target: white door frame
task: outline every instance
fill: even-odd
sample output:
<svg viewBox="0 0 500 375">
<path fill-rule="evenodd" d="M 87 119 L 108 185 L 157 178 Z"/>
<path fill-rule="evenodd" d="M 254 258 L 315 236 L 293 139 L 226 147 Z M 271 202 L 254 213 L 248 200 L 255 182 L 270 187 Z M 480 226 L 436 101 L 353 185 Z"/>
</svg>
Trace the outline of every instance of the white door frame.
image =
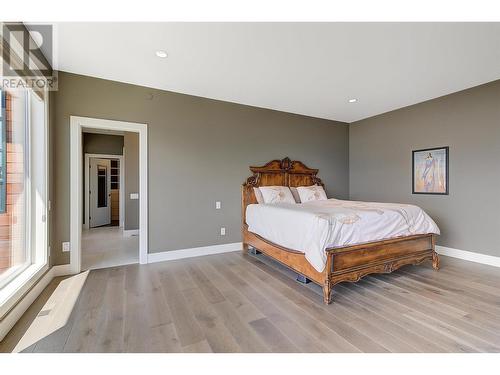
<svg viewBox="0 0 500 375">
<path fill-rule="evenodd" d="M 148 153 L 147 124 L 136 123 L 102 119 L 76 116 L 70 116 L 70 266 L 72 273 L 79 273 L 81 270 L 81 240 L 83 211 L 82 213 L 83 189 L 82 183 L 83 171 L 82 136 L 83 128 L 87 128 L 134 132 L 139 134 L 139 254 L 139 260 L 140 264 L 146 264 L 148 251 Z"/>
<path fill-rule="evenodd" d="M 119 226 L 124 228 L 124 217 L 125 219 L 124 210 L 124 200 L 125 196 L 124 183 L 124 175 L 125 171 L 124 164 L 124 155 L 100 154 L 89 153 L 85 153 L 84 173 L 85 177 L 85 188 L 84 192 L 85 200 L 85 216 L 85 222 L 82 227 L 87 230 L 89 229 L 90 204 L 89 195 L 90 187 L 90 183 L 89 168 L 90 158 L 113 159 L 118 159 L 120 164 L 119 169 L 120 169 L 119 194 Z"/>
</svg>

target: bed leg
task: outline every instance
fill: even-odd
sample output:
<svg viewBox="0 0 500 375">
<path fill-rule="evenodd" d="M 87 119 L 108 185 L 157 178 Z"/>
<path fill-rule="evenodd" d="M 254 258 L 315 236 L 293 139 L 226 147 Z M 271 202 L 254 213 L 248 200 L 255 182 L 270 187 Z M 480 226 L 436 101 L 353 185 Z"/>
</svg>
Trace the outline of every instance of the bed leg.
<svg viewBox="0 0 500 375">
<path fill-rule="evenodd" d="M 435 270 L 439 270 L 440 266 L 440 259 L 438 254 L 434 251 L 432 255 L 432 265 Z"/>
<path fill-rule="evenodd" d="M 243 243 L 242 246 L 242 251 L 244 254 L 248 253 L 249 247 L 249 245 L 245 243 Z"/>
<path fill-rule="evenodd" d="M 253 247 L 250 247 L 250 253 L 253 255 L 257 255 L 261 254 L 261 251 L 260 251 Z"/>
<path fill-rule="evenodd" d="M 297 278 L 296 280 L 301 283 L 305 284 L 310 283 L 310 280 L 306 277 L 300 274 L 297 274 Z"/>
<path fill-rule="evenodd" d="M 324 303 L 328 305 L 329 304 L 331 304 L 333 300 L 332 297 L 332 287 L 330 282 L 328 281 L 327 280 L 323 286 L 323 293 Z"/>
</svg>

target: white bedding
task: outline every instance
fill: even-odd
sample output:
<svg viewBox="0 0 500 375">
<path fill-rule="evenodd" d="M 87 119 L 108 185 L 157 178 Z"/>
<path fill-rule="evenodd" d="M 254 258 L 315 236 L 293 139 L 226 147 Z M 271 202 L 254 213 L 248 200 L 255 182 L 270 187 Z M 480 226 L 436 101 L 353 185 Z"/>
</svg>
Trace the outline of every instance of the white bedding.
<svg viewBox="0 0 500 375">
<path fill-rule="evenodd" d="M 403 236 L 431 233 L 440 234 L 439 229 L 433 220 L 420 208 L 414 205 L 400 204 L 350 201 L 333 199 L 315 201 L 299 204 L 252 204 L 247 206 L 246 213 L 246 221 L 248 225 L 248 230 L 278 245 L 304 253 L 306 258 L 317 271 L 322 272 L 326 263 L 326 249 Z"/>
</svg>

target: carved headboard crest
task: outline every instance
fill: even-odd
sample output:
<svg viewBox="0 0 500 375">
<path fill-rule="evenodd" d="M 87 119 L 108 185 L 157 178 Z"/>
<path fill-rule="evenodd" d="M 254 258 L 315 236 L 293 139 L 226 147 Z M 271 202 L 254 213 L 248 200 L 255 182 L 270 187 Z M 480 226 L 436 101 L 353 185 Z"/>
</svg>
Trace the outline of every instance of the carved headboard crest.
<svg viewBox="0 0 500 375">
<path fill-rule="evenodd" d="M 251 166 L 250 169 L 254 174 L 248 178 L 244 184 L 254 187 L 261 186 L 279 185 L 284 186 L 304 186 L 315 185 L 313 184 L 324 186 L 323 182 L 317 177 L 318 169 L 313 169 L 309 168 L 303 163 L 299 161 L 292 161 L 286 156 L 283 160 L 273 160 L 261 167 Z"/>
</svg>

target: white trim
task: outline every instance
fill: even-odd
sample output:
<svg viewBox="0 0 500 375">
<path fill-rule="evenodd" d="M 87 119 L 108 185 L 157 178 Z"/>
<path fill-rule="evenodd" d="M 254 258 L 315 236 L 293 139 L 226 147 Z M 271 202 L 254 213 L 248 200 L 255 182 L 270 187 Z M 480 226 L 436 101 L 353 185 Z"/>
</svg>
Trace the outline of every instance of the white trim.
<svg viewBox="0 0 500 375">
<path fill-rule="evenodd" d="M 45 154 L 45 174 L 46 172 L 45 183 L 44 201 L 45 207 L 44 209 L 45 213 L 45 234 L 45 250 L 46 254 L 45 259 L 45 265 L 48 266 L 51 264 L 51 250 L 49 240 L 50 236 L 49 235 L 51 228 L 51 214 L 49 205 L 50 203 L 50 181 L 52 174 L 50 159 L 51 142 L 50 141 L 50 107 L 49 103 L 50 99 L 48 89 L 44 89 L 44 93 L 45 117 L 45 146 L 46 148 L 44 152 Z"/>
<path fill-rule="evenodd" d="M 130 236 L 139 235 L 140 233 L 139 234 L 139 229 L 133 229 L 131 230 L 123 230 L 123 236 L 130 237 Z"/>
<path fill-rule="evenodd" d="M 0 320 L 15 306 L 25 293 L 27 293 L 37 282 L 40 278 L 49 268 L 46 264 L 32 264 L 7 284 L 0 290 Z"/>
<path fill-rule="evenodd" d="M 65 264 L 63 265 L 58 265 L 54 266 L 51 268 L 54 274 L 54 277 L 70 275 L 72 275 L 75 273 L 72 273 L 70 264 Z"/>
<path fill-rule="evenodd" d="M 140 236 L 139 240 L 140 248 L 140 264 L 146 264 L 148 255 L 148 180 L 148 149 L 147 126 L 146 124 L 142 124 L 139 134 L 139 172 L 140 176 L 139 187 L 140 196 L 139 203 L 140 208 L 139 219 L 139 226 Z"/>
<path fill-rule="evenodd" d="M 241 241 L 236 243 L 232 243 L 220 245 L 216 245 L 192 248 L 169 251 L 148 254 L 148 263 L 167 261 L 201 256 L 217 254 L 230 252 L 241 251 L 242 249 L 242 245 Z"/>
<path fill-rule="evenodd" d="M 52 268 L 45 273 L 33 287 L 14 307 L 5 317 L 4 319 L 0 321 L 0 341 L 3 339 L 16 323 L 20 319 L 24 313 L 40 294 L 50 282 L 53 278 Z"/>
<path fill-rule="evenodd" d="M 83 128 L 103 129 L 133 132 L 139 133 L 139 189 L 140 193 L 139 200 L 139 225 L 140 229 L 139 250 L 139 260 L 142 265 L 148 262 L 148 182 L 147 178 L 148 174 L 148 155 L 147 124 L 118 121 L 84 117 L 70 116 L 70 259 L 71 269 L 73 273 L 78 273 L 81 269 L 81 244 L 82 222 L 82 203 L 83 187 L 81 182 L 83 165 L 82 160 L 82 132 Z"/>
<path fill-rule="evenodd" d="M 51 192 L 49 180 L 50 180 L 53 172 L 50 160 L 51 141 L 50 124 L 50 115 L 51 117 L 50 108 L 50 96 L 47 89 L 44 91 L 45 113 L 46 128 L 45 135 L 45 171 L 46 175 L 45 182 L 45 207 L 46 215 L 45 219 L 46 257 L 46 264 L 51 265 L 51 258 L 50 235 L 52 226 L 51 197 Z"/>
<path fill-rule="evenodd" d="M 124 228 L 125 222 L 125 183 L 124 185 L 125 177 L 125 160 L 124 151 L 122 151 L 123 153 L 122 157 L 120 161 L 120 167 L 119 165 L 120 170 L 119 183 L 119 227 Z"/>
<path fill-rule="evenodd" d="M 498 267 L 500 267 L 500 257 L 493 256 L 467 251 L 441 246 L 436 245 L 436 252 L 439 254 L 456 258 L 474 262 L 488 265 Z"/>
<path fill-rule="evenodd" d="M 117 159 L 119 160 L 120 167 L 120 171 L 119 208 L 119 226 L 123 228 L 124 222 L 124 208 L 125 206 L 124 201 L 125 197 L 124 190 L 122 190 L 122 182 L 124 170 L 124 155 L 100 154 L 89 153 L 85 153 L 84 173 L 85 175 L 85 187 L 84 191 L 85 201 L 85 222 L 83 225 L 83 229 L 89 230 L 90 203 L 89 195 L 90 187 L 90 181 L 89 168 L 90 158 Z"/>
<path fill-rule="evenodd" d="M 71 268 L 69 264 L 58 266 L 52 267 L 40 277 L 29 291 L 25 295 L 0 322 L 0 340 L 1 342 L 12 328 L 36 299 L 48 285 L 54 277 L 72 274 L 70 273 Z"/>
<path fill-rule="evenodd" d="M 49 269 L 50 253 L 50 249 L 48 244 L 49 224 L 50 221 L 48 205 L 49 199 L 49 180 L 48 176 L 50 171 L 49 154 L 50 145 L 49 140 L 49 99 L 48 92 L 45 88 L 43 98 L 36 97 L 42 101 L 44 114 L 43 123 L 43 158 L 44 190 L 42 200 L 43 208 L 42 212 L 33 212 L 32 187 L 34 180 L 29 178 L 25 181 L 25 192 L 27 204 L 27 208 L 26 216 L 28 220 L 26 231 L 27 245 L 32 253 L 31 254 L 30 260 L 35 262 L 30 264 L 5 285 L 0 289 L 0 342 L 2 338 L 3 322 L 22 300 L 25 294 L 30 293 L 31 289 L 35 288 L 38 281 Z M 27 176 L 32 176 L 33 156 L 32 133 L 31 129 L 33 125 L 31 102 L 33 91 L 28 90 L 25 97 L 26 103 L 26 119 L 25 128 L 28 134 L 26 134 L 29 151 L 25 157 L 25 163 L 29 168 Z M 33 221 L 36 220 L 36 226 L 37 230 L 43 230 L 43 240 L 36 241 L 33 231 Z M 43 244 L 38 243 L 43 241 Z M 16 319 L 13 324 L 18 320 Z"/>
</svg>

